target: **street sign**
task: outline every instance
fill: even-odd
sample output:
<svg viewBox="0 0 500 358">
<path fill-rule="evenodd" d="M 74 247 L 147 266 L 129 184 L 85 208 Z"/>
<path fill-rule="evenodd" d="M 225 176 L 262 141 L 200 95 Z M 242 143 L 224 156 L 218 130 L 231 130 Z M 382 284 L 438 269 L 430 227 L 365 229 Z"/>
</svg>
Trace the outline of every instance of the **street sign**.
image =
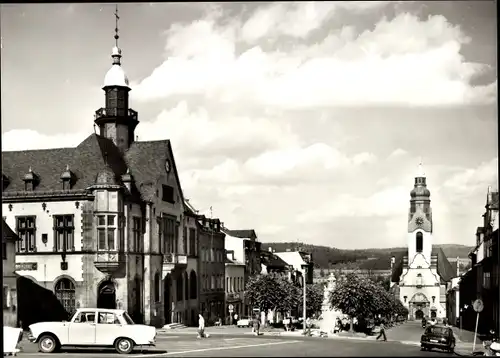
<svg viewBox="0 0 500 358">
<path fill-rule="evenodd" d="M 229 312 L 230 314 L 233 313 L 233 309 L 229 309 Z"/>
<path fill-rule="evenodd" d="M 260 309 L 256 307 L 254 309 L 253 307 L 253 312 L 260 312 Z"/>
<path fill-rule="evenodd" d="M 476 299 L 473 304 L 473 309 L 478 313 L 482 312 L 483 308 L 484 310 L 484 305 L 482 300 L 480 299 Z"/>
<path fill-rule="evenodd" d="M 234 308 L 235 307 L 231 304 L 230 305 L 229 303 L 228 308 L 231 312 Z"/>
</svg>

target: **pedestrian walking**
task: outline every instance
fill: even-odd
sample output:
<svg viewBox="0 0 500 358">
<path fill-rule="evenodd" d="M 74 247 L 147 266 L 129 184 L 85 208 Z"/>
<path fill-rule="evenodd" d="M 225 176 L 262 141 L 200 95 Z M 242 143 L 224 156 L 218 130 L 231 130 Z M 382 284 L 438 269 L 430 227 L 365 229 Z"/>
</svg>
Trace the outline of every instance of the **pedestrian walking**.
<svg viewBox="0 0 500 358">
<path fill-rule="evenodd" d="M 260 323 L 258 317 L 259 316 L 255 316 L 253 320 L 253 326 L 252 331 L 255 335 L 259 336 L 260 334 Z"/>
<path fill-rule="evenodd" d="M 197 338 L 201 339 L 206 337 L 204 332 L 205 326 L 205 321 L 202 315 L 200 313 L 199 315 L 198 334 Z"/>
<path fill-rule="evenodd" d="M 306 320 L 306 335 L 310 336 L 311 334 L 311 329 L 312 323 L 310 318 L 309 316 Z"/>
<path fill-rule="evenodd" d="M 385 327 L 383 322 L 381 322 L 379 328 L 380 326 L 380 332 L 377 338 L 375 339 L 377 340 L 383 336 L 383 340 L 386 341 L 387 341 L 385 330 Z"/>
<path fill-rule="evenodd" d="M 239 317 L 237 313 L 235 313 L 234 316 L 234 324 L 237 324 L 238 320 Z"/>
</svg>

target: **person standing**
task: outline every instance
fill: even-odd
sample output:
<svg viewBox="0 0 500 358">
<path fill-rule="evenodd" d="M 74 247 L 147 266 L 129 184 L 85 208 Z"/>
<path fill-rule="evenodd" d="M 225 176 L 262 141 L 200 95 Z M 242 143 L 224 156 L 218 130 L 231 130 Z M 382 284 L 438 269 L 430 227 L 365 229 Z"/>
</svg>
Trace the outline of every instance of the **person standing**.
<svg viewBox="0 0 500 358">
<path fill-rule="evenodd" d="M 238 315 L 236 312 L 234 315 L 234 324 L 236 325 L 238 321 L 239 316 Z"/>
<path fill-rule="evenodd" d="M 199 315 L 198 333 L 197 339 L 198 338 L 204 338 L 205 336 L 204 330 L 205 328 L 205 321 L 202 315 L 200 313 Z"/>
<path fill-rule="evenodd" d="M 383 336 L 383 340 L 386 341 L 387 341 L 385 330 L 385 326 L 383 320 L 380 324 L 380 332 L 377 338 L 375 339 L 377 340 Z"/>
</svg>

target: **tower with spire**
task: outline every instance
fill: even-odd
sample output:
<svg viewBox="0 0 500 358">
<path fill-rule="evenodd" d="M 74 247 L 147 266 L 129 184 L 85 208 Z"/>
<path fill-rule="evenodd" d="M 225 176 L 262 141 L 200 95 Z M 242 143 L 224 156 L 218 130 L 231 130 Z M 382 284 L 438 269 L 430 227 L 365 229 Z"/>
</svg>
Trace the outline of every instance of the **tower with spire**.
<svg viewBox="0 0 500 358">
<path fill-rule="evenodd" d="M 421 159 L 420 161 L 414 183 L 414 187 L 410 193 L 410 207 L 408 217 L 408 252 L 410 261 L 416 254 L 422 254 L 430 263 L 432 248 L 432 236 L 433 226 L 430 193 L 427 187 L 426 181 L 426 177 Z"/>
<path fill-rule="evenodd" d="M 118 8 L 116 5 L 115 18 L 115 45 L 112 50 L 112 65 L 105 76 L 103 89 L 105 93 L 105 107 L 98 109 L 95 114 L 95 123 L 99 129 L 99 134 L 104 137 L 111 139 L 122 152 L 126 151 L 134 141 L 134 132 L 136 127 L 139 122 L 137 112 L 129 108 L 129 92 L 131 89 L 129 86 L 129 81 L 121 65 L 122 52 L 118 45 L 119 34 L 118 23 L 119 18 L 118 13 Z"/>
</svg>

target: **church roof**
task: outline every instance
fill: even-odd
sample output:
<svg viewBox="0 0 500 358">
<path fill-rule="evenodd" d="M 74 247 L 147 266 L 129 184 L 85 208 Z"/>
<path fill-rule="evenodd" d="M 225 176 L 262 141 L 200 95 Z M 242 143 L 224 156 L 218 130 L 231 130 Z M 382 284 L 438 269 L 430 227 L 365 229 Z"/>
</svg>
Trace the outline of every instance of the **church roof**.
<svg viewBox="0 0 500 358">
<path fill-rule="evenodd" d="M 84 190 L 95 184 L 97 179 L 105 173 L 109 176 L 113 176 L 114 184 L 123 185 L 121 176 L 129 171 L 135 180 L 131 193 L 137 199 L 139 195 L 144 200 L 151 200 L 155 195 L 158 173 L 163 172 L 166 159 L 173 154 L 169 140 L 157 141 L 134 142 L 123 155 L 110 138 L 109 139 L 96 134 L 92 134 L 76 147 L 38 150 L 12 151 L 2 152 L 2 174 L 9 178 L 9 183 L 3 192 L 3 196 L 11 196 L 24 191 L 24 183 L 23 179 L 30 165 L 40 181 L 33 192 L 49 192 L 62 190 L 61 174 L 68 165 L 74 176 L 74 184 L 68 192 L 75 192 Z M 178 176 L 174 161 L 172 159 L 174 175 Z M 180 189 L 180 183 L 177 176 L 177 184 Z"/>
<path fill-rule="evenodd" d="M 443 251 L 442 248 L 433 248 L 431 255 L 437 257 L 437 272 L 440 277 L 442 282 L 451 282 L 452 278 L 456 277 L 456 264 L 454 268 L 448 260 Z M 404 256 L 400 256 L 396 261 L 393 267 L 392 276 L 391 281 L 398 283 L 403 272 L 403 266 Z"/>
</svg>

